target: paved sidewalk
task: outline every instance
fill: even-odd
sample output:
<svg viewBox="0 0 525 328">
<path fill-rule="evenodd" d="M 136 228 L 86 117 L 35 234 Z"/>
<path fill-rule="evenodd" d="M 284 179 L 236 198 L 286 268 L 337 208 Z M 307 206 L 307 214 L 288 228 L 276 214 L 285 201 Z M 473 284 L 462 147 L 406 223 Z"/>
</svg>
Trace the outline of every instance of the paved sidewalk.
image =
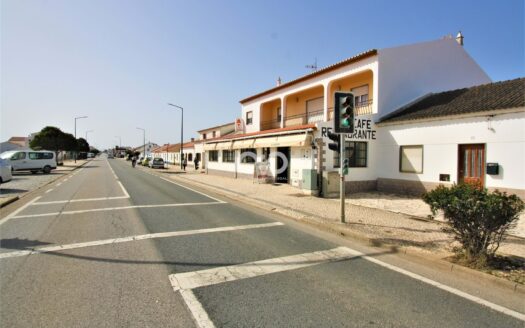
<svg viewBox="0 0 525 328">
<path fill-rule="evenodd" d="M 298 189 L 286 184 L 273 185 L 269 184 L 257 184 L 248 179 L 236 179 L 212 175 L 201 174 L 192 168 L 183 173 L 178 168 L 171 167 L 163 172 L 174 179 L 181 179 L 188 182 L 197 184 L 254 205 L 278 212 L 300 220 L 305 220 L 323 227 L 369 241 L 373 244 L 379 245 L 386 244 L 435 254 L 441 256 L 452 255 L 451 251 L 454 243 L 450 235 L 443 233 L 441 229 L 445 223 L 438 220 L 429 220 L 425 218 L 431 213 L 427 205 L 421 200 L 380 193 L 362 193 L 348 195 L 346 202 L 346 224 L 339 223 L 340 204 L 338 199 L 326 199 L 305 195 Z M 525 239 L 509 236 L 505 242 L 500 248 L 500 253 L 525 257 Z"/>
</svg>

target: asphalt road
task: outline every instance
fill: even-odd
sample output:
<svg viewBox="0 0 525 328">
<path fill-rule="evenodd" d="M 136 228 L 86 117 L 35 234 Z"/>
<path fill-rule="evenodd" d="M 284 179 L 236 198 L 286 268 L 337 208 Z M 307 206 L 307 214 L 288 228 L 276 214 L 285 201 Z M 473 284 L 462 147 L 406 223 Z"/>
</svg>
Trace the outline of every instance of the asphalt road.
<svg viewBox="0 0 525 328">
<path fill-rule="evenodd" d="M 52 185 L 12 213 L 3 213 L 0 222 L 0 327 L 13 327 L 309 327 L 523 327 L 522 308 L 500 307 L 457 292 L 446 286 L 432 286 L 433 282 L 378 261 L 386 251 L 376 250 L 363 254 L 336 241 L 314 235 L 285 221 L 277 221 L 273 215 L 236 204 L 234 200 L 221 198 L 168 180 L 142 168 L 131 168 L 129 162 L 99 158 Z M 504 294 L 493 298 L 506 299 Z"/>
</svg>

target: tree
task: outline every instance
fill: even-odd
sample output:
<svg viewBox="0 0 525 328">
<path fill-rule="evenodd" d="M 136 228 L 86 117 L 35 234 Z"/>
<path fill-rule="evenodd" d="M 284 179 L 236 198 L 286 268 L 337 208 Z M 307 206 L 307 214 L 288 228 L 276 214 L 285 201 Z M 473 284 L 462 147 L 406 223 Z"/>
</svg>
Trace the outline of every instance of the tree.
<svg viewBox="0 0 525 328">
<path fill-rule="evenodd" d="M 84 138 L 78 138 L 77 141 L 77 150 L 81 152 L 88 152 L 90 151 L 89 144 Z"/>
<path fill-rule="evenodd" d="M 58 153 L 59 151 L 64 150 L 74 150 L 76 143 L 75 138 L 71 134 L 67 134 L 63 132 L 57 127 L 47 126 L 40 131 L 34 138 L 29 145 L 33 149 L 45 149 L 52 150 Z"/>
<path fill-rule="evenodd" d="M 430 206 L 432 213 L 436 214 L 437 210 L 442 210 L 450 225 L 442 230 L 454 234 L 454 239 L 462 245 L 462 249 L 458 250 L 458 254 L 468 263 L 481 267 L 485 266 L 487 262 L 493 258 L 506 232 L 516 224 L 520 213 L 524 208 L 524 203 L 517 195 L 508 195 L 499 191 L 489 192 L 484 188 L 470 184 L 460 184 L 448 188 L 442 185 L 424 195 L 423 200 Z"/>
</svg>

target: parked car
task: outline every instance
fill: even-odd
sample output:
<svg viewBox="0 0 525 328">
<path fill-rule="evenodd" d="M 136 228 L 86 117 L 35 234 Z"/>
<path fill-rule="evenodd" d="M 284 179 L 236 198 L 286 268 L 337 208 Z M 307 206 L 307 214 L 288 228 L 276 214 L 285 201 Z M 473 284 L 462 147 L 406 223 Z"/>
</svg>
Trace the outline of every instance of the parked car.
<svg viewBox="0 0 525 328">
<path fill-rule="evenodd" d="M 10 181 L 12 178 L 11 169 L 11 165 L 6 160 L 2 159 L 0 159 L 0 184 Z"/>
<path fill-rule="evenodd" d="M 11 167 L 11 171 L 31 171 L 32 174 L 41 171 L 46 174 L 50 173 L 52 169 L 57 169 L 57 165 L 55 152 L 51 151 L 18 150 L 8 151 L 0 154 L 0 158 L 6 160 Z"/>
<path fill-rule="evenodd" d="M 139 165 L 143 165 L 142 164 L 144 160 L 144 157 L 140 157 L 137 162 Z"/>
<path fill-rule="evenodd" d="M 147 157 L 144 159 L 143 158 L 142 165 L 145 166 L 149 166 L 149 162 L 151 161 L 151 158 Z"/>
<path fill-rule="evenodd" d="M 155 158 L 149 162 L 150 169 L 151 168 L 164 168 L 164 160 L 161 158 Z"/>
</svg>

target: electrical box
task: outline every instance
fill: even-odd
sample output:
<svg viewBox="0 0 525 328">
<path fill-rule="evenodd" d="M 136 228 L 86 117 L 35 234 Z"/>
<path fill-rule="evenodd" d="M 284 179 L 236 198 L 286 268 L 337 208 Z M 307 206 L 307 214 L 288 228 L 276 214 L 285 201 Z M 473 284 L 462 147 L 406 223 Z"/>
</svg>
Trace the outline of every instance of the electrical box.
<svg viewBox="0 0 525 328">
<path fill-rule="evenodd" d="M 491 175 L 499 175 L 499 164 L 497 163 L 487 163 L 486 168 L 486 174 Z"/>
<path fill-rule="evenodd" d="M 318 190 L 318 184 L 317 171 L 314 169 L 303 169 L 302 172 L 302 186 L 301 184 L 302 189 L 309 190 Z"/>
<path fill-rule="evenodd" d="M 322 191 L 324 199 L 325 198 L 329 198 L 338 197 L 339 195 L 340 177 L 339 172 L 335 171 L 323 171 L 323 180 L 322 182 L 323 186 Z"/>
</svg>

